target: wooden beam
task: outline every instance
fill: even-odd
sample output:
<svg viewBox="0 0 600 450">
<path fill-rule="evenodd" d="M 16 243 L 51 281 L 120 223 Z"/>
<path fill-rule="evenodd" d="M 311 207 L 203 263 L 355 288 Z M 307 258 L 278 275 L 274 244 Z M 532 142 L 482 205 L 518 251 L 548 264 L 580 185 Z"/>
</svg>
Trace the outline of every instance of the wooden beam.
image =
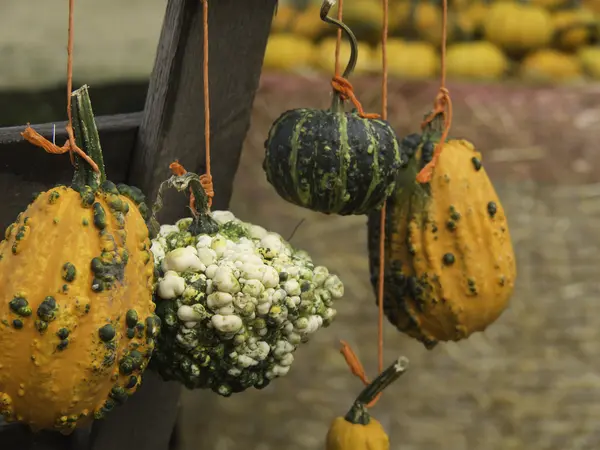
<svg viewBox="0 0 600 450">
<path fill-rule="evenodd" d="M 4 193 L 0 211 L 0 229 L 6 228 L 27 205 L 31 201 L 31 193 L 45 190 L 57 184 L 69 184 L 73 175 L 73 170 L 68 155 L 52 155 L 24 140 L 20 134 L 26 126 L 17 127 L 0 128 L 0 192 Z M 96 117 L 105 157 L 105 163 L 108 175 L 115 182 L 124 182 L 127 177 L 127 171 L 142 113 L 133 113 Z M 47 139 L 52 140 L 54 125 L 56 125 L 56 143 L 62 145 L 67 138 L 65 130 L 66 121 L 31 126 Z"/>
<path fill-rule="evenodd" d="M 128 182 L 141 188 L 151 200 L 155 198 L 160 182 L 170 177 L 169 164 L 177 158 L 188 170 L 200 173 L 204 171 L 202 44 L 203 31 L 200 0 L 169 0 L 143 117 L 131 165 Z M 212 171 L 216 194 L 213 209 L 228 208 L 243 142 L 249 127 L 252 105 L 258 85 L 265 50 L 276 0 L 214 0 L 209 3 L 211 121 L 212 149 Z M 167 450 L 176 421 L 180 389 L 179 385 L 162 382 L 153 372 L 145 375 L 143 388 L 123 406 L 113 412 L 104 420 L 94 423 L 92 450 L 129 450 L 133 448 L 148 450 Z M 182 194 L 173 193 L 165 198 L 165 207 L 158 220 L 168 224 L 187 215 L 185 198 Z"/>
</svg>

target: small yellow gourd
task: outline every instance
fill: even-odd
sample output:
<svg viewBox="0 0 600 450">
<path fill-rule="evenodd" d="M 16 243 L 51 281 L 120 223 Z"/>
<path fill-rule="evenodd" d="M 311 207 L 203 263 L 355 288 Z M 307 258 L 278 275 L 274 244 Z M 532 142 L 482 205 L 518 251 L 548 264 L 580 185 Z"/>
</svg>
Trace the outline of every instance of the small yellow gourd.
<svg viewBox="0 0 600 450">
<path fill-rule="evenodd" d="M 263 63 L 263 68 L 277 71 L 292 72 L 301 70 L 305 68 L 310 67 L 314 52 L 314 46 L 310 40 L 296 35 L 285 33 L 271 35 L 268 40 Z"/>
<path fill-rule="evenodd" d="M 549 44 L 552 38 L 554 30 L 550 13 L 543 8 L 527 4 L 513 3 L 495 3 L 490 8 L 483 24 L 485 38 L 490 42 L 502 48 L 508 52 L 518 54 L 543 47 Z"/>
<path fill-rule="evenodd" d="M 581 64 L 575 55 L 551 49 L 542 49 L 527 56 L 522 62 L 520 68 L 520 74 L 523 79 L 539 82 L 561 83 L 578 81 L 582 79 L 582 71 Z"/>
<path fill-rule="evenodd" d="M 555 42 L 557 47 L 563 50 L 573 50 L 577 48 L 590 43 L 594 38 L 598 36 L 598 22 L 594 13 L 587 9 L 581 8 L 556 11 L 552 16 L 553 26 L 555 30 Z"/>
<path fill-rule="evenodd" d="M 448 78 L 471 78 L 481 80 L 496 80 L 502 78 L 509 66 L 508 60 L 500 48 L 486 41 L 475 41 L 471 42 L 457 43 L 448 47 L 446 58 L 446 67 Z"/>
<path fill-rule="evenodd" d="M 585 73 L 590 77 L 595 80 L 600 80 L 600 46 L 585 46 L 587 47 L 580 48 L 577 53 L 577 56 L 580 62 Z"/>
<path fill-rule="evenodd" d="M 408 79 L 430 78 L 435 76 L 439 70 L 439 56 L 434 46 L 424 41 L 404 41 L 397 38 L 390 38 L 387 43 L 388 61 L 388 72 L 390 75 Z M 380 44 L 374 52 L 374 57 L 375 61 L 381 61 L 382 49 Z"/>
<path fill-rule="evenodd" d="M 383 390 L 402 375 L 408 367 L 408 360 L 401 356 L 397 361 L 385 370 L 361 392 L 348 412 L 345 416 L 335 418 L 330 427 L 326 439 L 326 450 L 390 450 L 389 438 L 380 422 L 370 416 L 367 407 Z"/>
</svg>

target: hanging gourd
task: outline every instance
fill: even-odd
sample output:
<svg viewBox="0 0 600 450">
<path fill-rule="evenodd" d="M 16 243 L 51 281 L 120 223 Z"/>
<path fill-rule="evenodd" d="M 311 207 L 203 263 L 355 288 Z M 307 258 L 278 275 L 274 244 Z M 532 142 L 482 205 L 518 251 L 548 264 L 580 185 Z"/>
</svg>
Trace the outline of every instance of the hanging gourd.
<svg viewBox="0 0 600 450">
<path fill-rule="evenodd" d="M 152 299 L 154 267 L 145 217 L 148 212 L 142 193 L 135 187 L 114 184 L 106 179 L 100 144 L 86 85 L 72 94 L 72 110 L 76 142 L 87 154 L 86 160 L 76 156 L 76 171 L 71 186 L 57 186 L 39 195 L 6 230 L 5 238 L 0 244 L 0 399 L 0 413 L 8 422 L 21 421 L 36 429 L 55 429 L 67 434 L 76 427 L 102 417 L 135 392 L 152 353 L 160 325 Z M 53 152 L 58 148 L 28 127 L 23 134 L 26 139 Z"/>
<path fill-rule="evenodd" d="M 386 369 L 361 392 L 348 412 L 345 416 L 335 418 L 330 427 L 326 439 L 326 450 L 390 450 L 389 438 L 380 422 L 371 417 L 366 407 L 375 400 L 383 391 L 387 387 L 401 376 L 406 370 L 408 366 L 408 360 L 402 356 L 392 365 Z"/>
<path fill-rule="evenodd" d="M 263 388 L 273 379 L 287 374 L 294 359 L 293 353 L 301 342 L 305 342 L 319 329 L 330 324 L 336 313 L 332 303 L 343 296 L 344 288 L 339 278 L 322 266 L 315 266 L 308 254 L 294 248 L 277 233 L 269 232 L 262 227 L 241 221 L 228 211 L 208 212 L 208 199 L 196 174 L 188 173 L 172 177 L 160 186 L 154 212 L 161 208 L 163 191 L 169 186 L 185 192 L 191 187 L 193 195 L 193 217 L 179 220 L 173 225 L 161 225 L 151 244 L 159 276 L 156 294 L 157 312 L 163 324 L 152 364 L 165 380 L 178 380 L 190 389 L 196 388 L 211 389 L 224 397 L 253 387 Z"/>
<path fill-rule="evenodd" d="M 351 47 L 350 61 L 342 77 L 335 77 L 333 81 L 334 89 L 332 104 L 330 110 L 321 110 L 304 108 L 291 110 L 282 114 L 271 127 L 265 145 L 266 154 L 263 164 L 267 179 L 281 197 L 293 204 L 324 213 L 341 215 L 362 214 L 374 209 L 379 209 L 393 189 L 395 179 L 402 163 L 400 148 L 396 134 L 388 122 L 364 113 L 360 104 L 352 92 L 351 86 L 346 79 L 354 69 L 357 59 L 357 41 L 350 29 L 344 23 L 326 16 L 335 1 L 327 0 L 323 3 L 320 16 L 323 21 L 335 25 L 343 30 L 348 37 Z M 344 112 L 345 98 L 351 98 L 358 111 Z"/>
<path fill-rule="evenodd" d="M 423 184 L 415 180 L 419 171 L 432 160 L 436 146 L 440 142 L 445 126 L 442 113 L 437 113 L 434 119 L 426 125 L 422 134 L 411 134 L 402 141 L 403 150 L 412 156 L 407 169 L 397 183 L 396 191 L 388 198 L 387 211 L 385 249 L 385 285 L 384 308 L 387 319 L 401 331 L 419 340 L 429 349 L 439 341 L 459 341 L 478 331 L 482 331 L 499 317 L 506 307 L 513 291 L 516 275 L 515 259 L 505 212 L 482 163 L 481 154 L 467 140 L 445 139 L 433 167 L 431 179 Z M 371 279 L 376 288 L 379 272 L 379 244 L 380 214 L 370 214 L 368 222 Z"/>
</svg>

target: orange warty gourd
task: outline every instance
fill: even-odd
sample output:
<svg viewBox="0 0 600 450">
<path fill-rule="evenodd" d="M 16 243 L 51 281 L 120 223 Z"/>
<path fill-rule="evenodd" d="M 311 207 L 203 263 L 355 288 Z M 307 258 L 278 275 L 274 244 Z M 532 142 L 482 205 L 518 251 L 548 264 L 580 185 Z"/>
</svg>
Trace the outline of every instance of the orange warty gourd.
<svg viewBox="0 0 600 450">
<path fill-rule="evenodd" d="M 72 187 L 58 186 L 40 194 L 6 231 L 5 238 L 0 245 L 0 411 L 5 420 L 26 422 L 34 429 L 56 429 L 67 434 L 76 427 L 102 417 L 136 391 L 153 350 L 155 338 L 159 331 L 160 321 L 154 314 L 153 292 L 154 264 L 144 215 L 148 212 L 139 189 L 123 185 L 116 186 L 105 178 L 101 150 L 86 87 L 73 93 L 76 139 L 101 170 L 96 174 L 85 161 L 79 159 Z"/>
<path fill-rule="evenodd" d="M 367 407 L 383 390 L 402 375 L 408 367 L 408 360 L 401 356 L 396 362 L 385 370 L 363 390 L 345 416 L 335 418 L 330 426 L 326 439 L 326 450 L 389 450 L 390 446 L 389 439 L 382 425 L 368 413 Z"/>
<path fill-rule="evenodd" d="M 513 291 L 516 275 L 516 264 L 506 216 L 497 194 L 483 167 L 480 153 L 466 140 L 447 140 L 439 157 L 429 184 L 419 184 L 415 179 L 416 173 L 431 159 L 442 130 L 440 115 L 421 134 L 408 135 L 401 144 L 409 154 L 414 155 L 397 186 L 395 193 L 388 199 L 385 247 L 385 285 L 384 308 L 387 318 L 401 331 L 420 341 L 428 348 L 434 347 L 438 341 L 458 341 L 486 328 L 497 319 L 506 308 Z M 369 247 L 371 258 L 370 268 L 373 286 L 377 289 L 379 270 L 379 214 L 374 213 L 369 216 Z"/>
</svg>

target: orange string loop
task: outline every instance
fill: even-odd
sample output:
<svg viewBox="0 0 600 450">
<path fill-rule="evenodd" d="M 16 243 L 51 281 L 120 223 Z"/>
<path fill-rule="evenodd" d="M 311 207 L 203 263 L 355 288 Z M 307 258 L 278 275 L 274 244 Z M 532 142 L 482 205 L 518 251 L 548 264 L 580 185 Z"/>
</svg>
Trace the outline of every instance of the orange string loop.
<svg viewBox="0 0 600 450">
<path fill-rule="evenodd" d="M 344 357 L 347 364 L 352 374 L 358 378 L 362 381 L 364 385 L 368 385 L 370 381 L 366 374 L 363 366 L 358 357 L 347 342 L 340 340 L 341 346 L 340 352 Z M 381 392 L 366 406 L 369 408 L 375 405 L 375 404 L 381 396 Z"/>
<path fill-rule="evenodd" d="M 370 119 L 375 119 L 380 118 L 380 114 L 370 113 L 366 113 L 363 109 L 362 105 L 354 93 L 352 84 L 346 79 L 340 76 L 335 75 L 332 80 L 331 84 L 334 90 L 339 93 L 341 98 L 344 100 L 350 100 L 358 111 L 360 117 Z"/>
<path fill-rule="evenodd" d="M 442 114 L 444 119 L 444 128 L 440 140 L 437 144 L 432 158 L 422 169 L 417 175 L 416 180 L 420 183 L 428 183 L 431 179 L 433 172 L 443 148 L 445 142 L 448 136 L 452 121 L 452 104 L 449 92 L 445 87 L 441 87 L 434 103 L 434 109 L 423 122 L 421 126 L 424 129 L 438 114 Z"/>
<path fill-rule="evenodd" d="M 212 200 L 214 196 L 214 191 L 212 177 L 210 174 L 206 173 L 200 176 L 200 182 L 208 198 L 208 207 L 210 208 L 212 205 Z"/>
</svg>

